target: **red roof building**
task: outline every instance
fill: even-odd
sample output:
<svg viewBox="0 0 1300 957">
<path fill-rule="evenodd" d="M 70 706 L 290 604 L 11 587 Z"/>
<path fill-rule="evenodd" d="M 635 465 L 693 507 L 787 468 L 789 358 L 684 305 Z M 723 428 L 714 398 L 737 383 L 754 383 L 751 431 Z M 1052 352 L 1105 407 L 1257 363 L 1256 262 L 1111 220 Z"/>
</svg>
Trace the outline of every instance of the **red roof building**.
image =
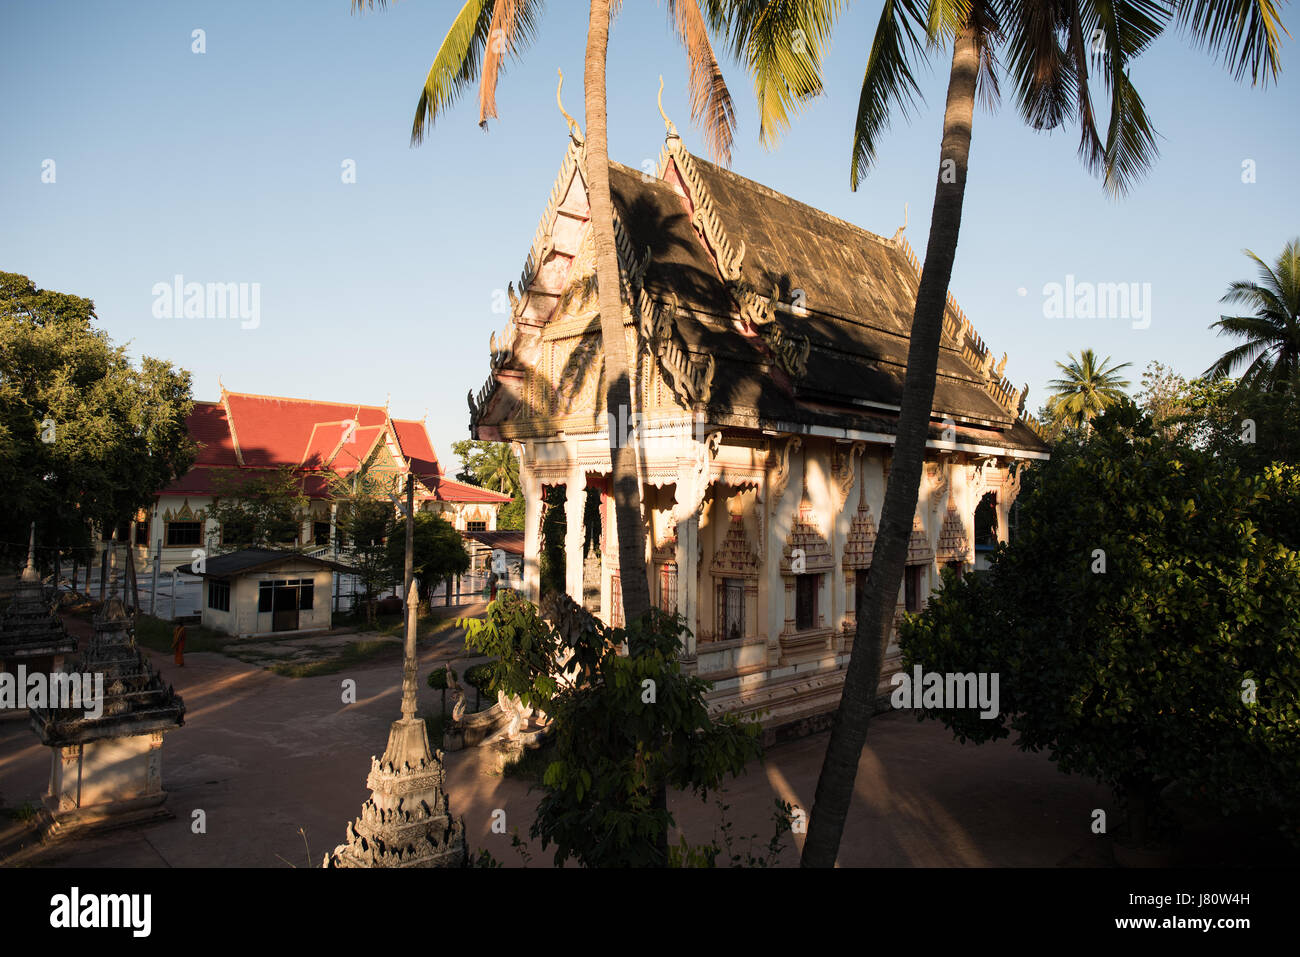
<svg viewBox="0 0 1300 957">
<path fill-rule="evenodd" d="M 207 528 L 205 510 L 219 490 L 229 486 L 225 476 L 289 467 L 299 477 L 312 506 L 297 543 L 302 547 L 327 547 L 333 538 L 330 502 L 330 480 L 364 470 L 370 474 L 415 475 L 418 508 L 441 513 L 461 531 L 493 531 L 497 512 L 511 497 L 451 479 L 444 472 L 422 420 L 393 419 L 384 407 L 229 392 L 223 388 L 219 402 L 195 402 L 187 424 L 199 451 L 192 469 L 158 494 L 149 523 L 149 552 L 162 541 L 164 570 L 186 563 L 214 530 Z"/>
</svg>

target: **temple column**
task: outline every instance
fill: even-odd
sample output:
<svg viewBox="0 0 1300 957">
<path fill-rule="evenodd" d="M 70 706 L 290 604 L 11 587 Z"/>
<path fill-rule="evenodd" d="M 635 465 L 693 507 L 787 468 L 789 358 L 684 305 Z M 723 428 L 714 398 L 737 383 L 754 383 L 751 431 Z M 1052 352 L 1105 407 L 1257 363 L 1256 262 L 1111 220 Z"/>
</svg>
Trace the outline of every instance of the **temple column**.
<svg viewBox="0 0 1300 957">
<path fill-rule="evenodd" d="M 708 485 L 708 465 L 706 459 L 702 470 L 698 461 L 683 460 L 678 463 L 677 481 L 674 487 L 674 516 L 677 541 L 675 555 L 677 565 L 678 611 L 688 622 L 690 633 L 683 656 L 692 660 L 696 655 L 697 637 L 701 624 L 699 594 L 700 513 Z"/>
<path fill-rule="evenodd" d="M 1009 513 L 1011 502 L 1005 484 L 998 487 L 995 503 L 997 522 L 997 538 L 1000 545 L 1009 542 Z"/>
<path fill-rule="evenodd" d="M 585 473 L 575 459 L 566 486 L 565 518 L 566 522 L 565 547 L 565 577 L 567 594 L 581 606 L 583 599 L 583 580 L 584 564 L 583 559 L 585 496 Z"/>
<path fill-rule="evenodd" d="M 525 504 L 525 526 L 523 588 L 525 596 L 536 604 L 540 599 L 540 563 L 542 496 L 541 481 L 532 468 L 525 464 L 525 458 L 520 447 L 520 482 Z"/>
</svg>

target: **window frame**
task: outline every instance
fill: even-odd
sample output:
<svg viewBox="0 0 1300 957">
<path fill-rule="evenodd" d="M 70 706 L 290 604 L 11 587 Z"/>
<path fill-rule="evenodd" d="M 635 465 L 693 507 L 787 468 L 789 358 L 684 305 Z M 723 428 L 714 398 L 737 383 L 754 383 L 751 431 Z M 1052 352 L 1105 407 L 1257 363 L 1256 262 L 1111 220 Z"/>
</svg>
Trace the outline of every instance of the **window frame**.
<svg viewBox="0 0 1300 957">
<path fill-rule="evenodd" d="M 165 522 L 163 535 L 164 547 L 173 548 L 186 548 L 203 547 L 204 522 L 200 520 L 174 520 Z M 172 537 L 172 530 L 174 526 L 194 526 L 197 530 L 197 538 L 192 542 L 173 542 Z"/>
<path fill-rule="evenodd" d="M 820 574 L 812 573 L 795 575 L 795 630 L 802 632 L 816 629 L 818 621 L 817 607 L 820 589 Z M 806 620 L 804 616 L 804 591 L 807 591 Z"/>
</svg>

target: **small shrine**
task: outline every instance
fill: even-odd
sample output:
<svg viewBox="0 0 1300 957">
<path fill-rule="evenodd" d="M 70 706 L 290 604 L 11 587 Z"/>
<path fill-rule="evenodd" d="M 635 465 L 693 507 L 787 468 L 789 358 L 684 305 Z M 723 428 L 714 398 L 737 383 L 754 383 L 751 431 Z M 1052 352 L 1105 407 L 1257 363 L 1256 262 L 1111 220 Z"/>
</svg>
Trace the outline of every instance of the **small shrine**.
<svg viewBox="0 0 1300 957">
<path fill-rule="evenodd" d="M 443 751 L 430 749 L 425 722 L 417 716 L 417 683 L 414 638 L 418 594 L 414 581 L 408 591 L 408 635 L 403 673 L 402 717 L 392 723 L 387 747 L 382 757 L 373 759 L 366 785 L 373 791 L 362 807 L 360 816 L 348 825 L 346 841 L 325 857 L 324 868 L 368 868 L 383 867 L 424 868 L 464 866 L 468 854 L 463 822 L 450 816 L 448 797 L 444 791 Z"/>
<path fill-rule="evenodd" d="M 19 665 L 25 666 L 27 673 L 60 671 L 66 656 L 76 652 L 76 639 L 67 634 L 59 617 L 45 598 L 41 579 L 35 564 L 35 523 L 31 527 L 27 563 L 9 606 L 0 619 L 0 670 L 15 674 Z M 27 716 L 25 711 L 0 710 L 0 717 Z"/>
<path fill-rule="evenodd" d="M 70 830 L 171 817 L 162 806 L 168 796 L 162 787 L 162 747 L 164 734 L 184 724 L 185 703 L 161 677 L 135 643 L 134 618 L 114 587 L 94 620 L 94 634 L 84 656 L 73 666 L 75 671 L 102 677 L 102 700 L 97 703 L 96 716 L 77 708 L 55 707 L 32 710 L 32 722 L 43 743 L 54 750 L 43 825 L 46 836 L 57 836 Z"/>
</svg>

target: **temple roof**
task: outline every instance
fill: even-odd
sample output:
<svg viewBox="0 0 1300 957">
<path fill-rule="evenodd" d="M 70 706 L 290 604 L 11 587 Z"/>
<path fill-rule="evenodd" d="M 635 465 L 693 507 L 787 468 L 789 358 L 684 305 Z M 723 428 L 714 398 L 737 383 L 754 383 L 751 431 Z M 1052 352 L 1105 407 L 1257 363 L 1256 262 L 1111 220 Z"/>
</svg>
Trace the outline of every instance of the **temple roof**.
<svg viewBox="0 0 1300 957">
<path fill-rule="evenodd" d="M 901 230 L 888 240 L 690 154 L 671 136 L 661 158 L 658 178 L 615 162 L 609 164 L 621 264 L 639 302 L 632 311 L 643 332 L 672 336 L 675 345 L 657 353 L 677 361 L 667 376 L 683 383 L 678 396 L 689 409 L 703 404 L 710 423 L 787 431 L 820 427 L 895 434 L 920 267 Z M 1025 394 L 1002 377 L 1006 356 L 999 364 L 950 295 L 946 308 L 933 407 L 936 439 L 946 416 L 955 420 L 958 440 L 1032 452 L 1046 450 L 1036 422 L 1024 413 Z M 514 316 L 521 328 L 508 329 L 506 349 L 493 345 L 493 375 L 498 380 L 530 355 L 525 340 L 556 300 L 557 281 L 573 260 L 570 219 L 586 217 L 585 203 L 572 199 L 582 148 L 570 148 L 527 263 Z M 508 401 L 489 412 L 496 386 L 491 381 L 471 402 L 472 423 L 500 424 L 516 411 Z"/>
<path fill-rule="evenodd" d="M 254 471 L 290 467 L 300 473 L 306 495 L 313 498 L 329 497 L 328 474 L 349 475 L 361 468 L 385 444 L 394 452 L 398 470 L 413 472 L 424 489 L 419 498 L 458 502 L 509 502 L 510 497 L 446 479 L 423 421 L 392 419 L 383 407 L 228 392 L 223 389 L 220 402 L 196 402 L 186 423 L 199 451 L 194 467 L 165 489 L 162 494 L 215 494 L 222 486 L 215 478 L 224 470 Z"/>
</svg>

